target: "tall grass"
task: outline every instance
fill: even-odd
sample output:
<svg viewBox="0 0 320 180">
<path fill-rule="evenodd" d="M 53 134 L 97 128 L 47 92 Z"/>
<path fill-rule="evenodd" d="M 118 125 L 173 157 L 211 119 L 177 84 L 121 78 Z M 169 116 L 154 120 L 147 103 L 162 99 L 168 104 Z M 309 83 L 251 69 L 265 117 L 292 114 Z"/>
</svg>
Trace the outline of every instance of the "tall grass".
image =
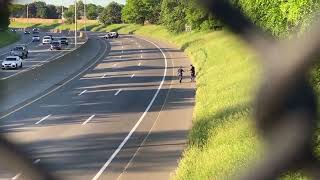
<svg viewBox="0 0 320 180">
<path fill-rule="evenodd" d="M 19 40 L 20 38 L 20 36 L 16 33 L 11 32 L 7 31 L 3 31 L 5 32 L 0 32 L 0 48 L 13 43 Z"/>
</svg>

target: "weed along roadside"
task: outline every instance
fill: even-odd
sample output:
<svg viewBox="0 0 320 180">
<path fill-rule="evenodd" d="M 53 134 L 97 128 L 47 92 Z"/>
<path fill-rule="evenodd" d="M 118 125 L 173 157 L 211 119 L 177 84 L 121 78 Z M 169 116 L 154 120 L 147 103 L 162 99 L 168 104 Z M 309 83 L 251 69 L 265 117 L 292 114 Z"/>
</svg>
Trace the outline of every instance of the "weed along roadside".
<svg viewBox="0 0 320 180">
<path fill-rule="evenodd" d="M 19 40 L 20 39 L 20 35 L 16 33 L 7 31 L 0 31 L 0 40 L 1 38 L 0 44 L 0 48 L 6 46 L 15 42 Z"/>
</svg>

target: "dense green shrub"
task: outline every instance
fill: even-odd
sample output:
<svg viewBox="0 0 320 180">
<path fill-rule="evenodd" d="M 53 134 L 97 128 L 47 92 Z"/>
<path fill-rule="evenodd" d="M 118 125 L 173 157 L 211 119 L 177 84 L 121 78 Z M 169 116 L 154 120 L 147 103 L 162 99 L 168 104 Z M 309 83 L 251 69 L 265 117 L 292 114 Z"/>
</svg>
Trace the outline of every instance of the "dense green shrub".
<svg viewBox="0 0 320 180">
<path fill-rule="evenodd" d="M 319 9 L 319 0 L 281 0 L 283 1 L 275 0 L 237 0 L 239 1 L 234 3 L 241 7 L 245 14 L 247 14 L 255 23 L 271 33 L 276 36 L 286 36 L 292 32 L 299 32 L 304 30 L 310 23 L 310 19 L 315 11 Z"/>
</svg>

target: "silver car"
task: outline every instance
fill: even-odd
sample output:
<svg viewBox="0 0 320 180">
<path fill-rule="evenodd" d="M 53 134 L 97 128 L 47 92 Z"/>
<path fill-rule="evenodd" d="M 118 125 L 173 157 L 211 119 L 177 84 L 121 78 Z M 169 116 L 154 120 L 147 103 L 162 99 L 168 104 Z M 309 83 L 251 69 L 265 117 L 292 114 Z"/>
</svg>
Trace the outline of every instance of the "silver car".
<svg viewBox="0 0 320 180">
<path fill-rule="evenodd" d="M 28 56 L 28 50 L 26 45 L 17 45 L 15 48 L 10 51 L 10 55 L 13 56 L 19 56 L 21 58 L 27 58 Z"/>
</svg>

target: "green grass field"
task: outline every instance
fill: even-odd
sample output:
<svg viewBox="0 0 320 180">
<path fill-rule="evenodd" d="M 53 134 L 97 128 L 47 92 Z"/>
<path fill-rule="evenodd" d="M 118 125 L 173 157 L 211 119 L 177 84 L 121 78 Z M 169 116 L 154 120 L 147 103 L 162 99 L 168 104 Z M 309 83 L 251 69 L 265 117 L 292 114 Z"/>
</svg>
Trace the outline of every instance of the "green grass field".
<svg viewBox="0 0 320 180">
<path fill-rule="evenodd" d="M 11 28 L 35 28 L 35 27 L 43 29 L 52 29 L 69 30 L 74 30 L 75 26 L 74 24 L 67 24 L 55 23 L 49 24 L 43 23 L 39 24 L 31 23 L 27 23 L 11 22 L 10 27 Z M 87 30 L 91 30 L 93 28 L 97 26 L 99 26 L 100 25 L 95 23 L 93 24 L 88 23 L 87 26 Z M 84 24 L 80 24 L 79 22 L 78 27 L 78 29 L 81 30 L 85 29 L 84 28 Z"/>
<path fill-rule="evenodd" d="M 171 42 L 175 44 L 186 52 L 193 62 L 198 70 L 197 79 L 197 86 L 196 103 L 193 120 L 193 126 L 189 136 L 189 144 L 177 169 L 172 178 L 177 180 L 214 179 L 218 180 L 227 179 L 249 165 L 251 161 L 259 157 L 263 152 L 263 145 L 259 139 L 253 127 L 250 117 L 252 100 L 255 88 L 259 80 L 259 67 L 255 60 L 255 54 L 249 50 L 243 42 L 233 35 L 226 31 L 206 32 L 196 32 L 177 34 L 172 34 L 166 31 L 164 27 L 151 25 L 145 26 L 121 24 L 106 27 L 101 25 L 97 25 L 92 28 L 92 31 L 117 31 L 121 33 L 133 33 Z M 287 180 L 303 180 L 307 178 L 298 173 L 294 174 L 292 173 L 281 178 Z M 314 76 L 319 76 L 316 72 Z"/>
<path fill-rule="evenodd" d="M 19 40 L 20 38 L 20 36 L 16 33 L 14 33 L 7 31 L 3 32 L 0 32 L 0 48 L 13 43 Z"/>
</svg>

